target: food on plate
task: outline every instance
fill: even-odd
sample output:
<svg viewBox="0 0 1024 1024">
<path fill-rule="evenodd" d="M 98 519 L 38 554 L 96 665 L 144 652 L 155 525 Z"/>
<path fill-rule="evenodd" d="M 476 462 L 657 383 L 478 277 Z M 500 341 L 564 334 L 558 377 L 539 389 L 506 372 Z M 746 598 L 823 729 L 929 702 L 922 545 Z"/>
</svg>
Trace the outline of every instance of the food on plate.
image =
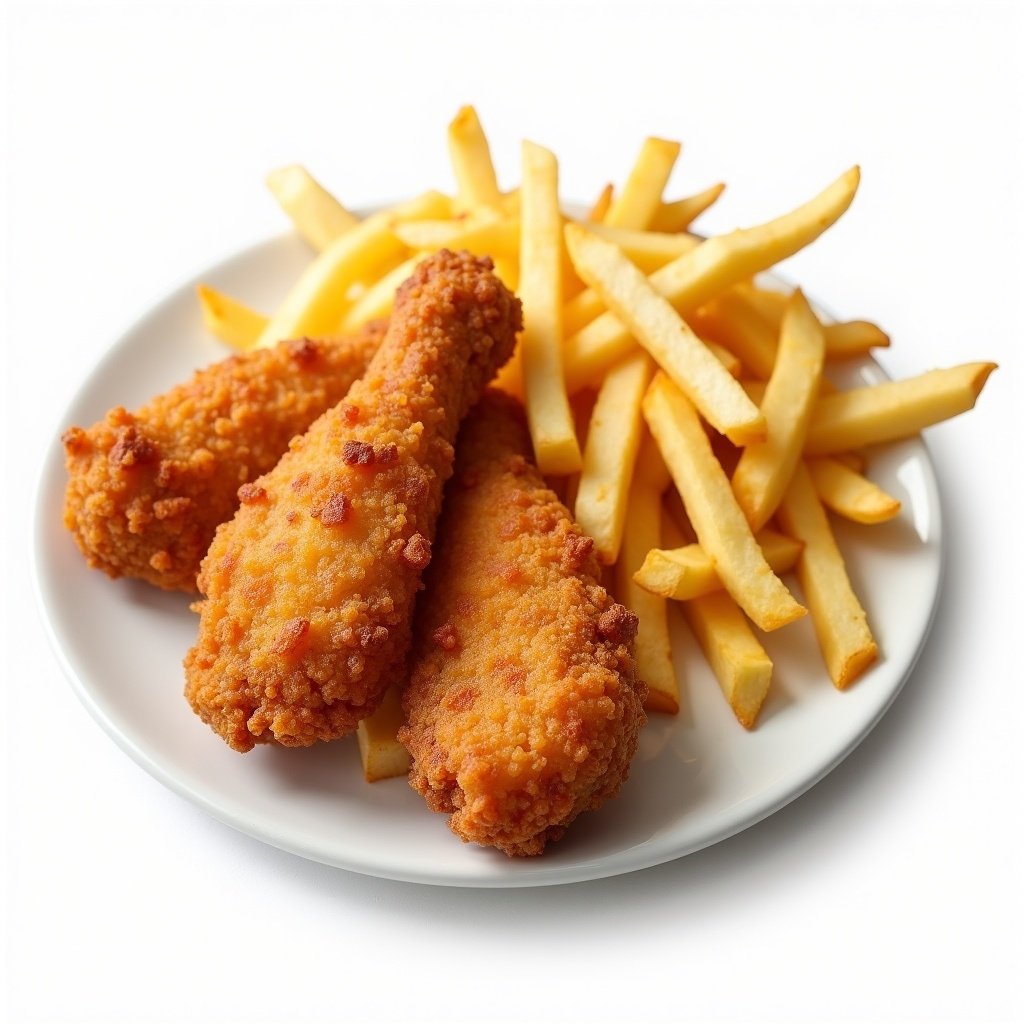
<svg viewBox="0 0 1024 1024">
<path fill-rule="evenodd" d="M 293 438 L 344 397 L 352 383 L 362 375 L 384 334 L 385 324 L 375 323 L 350 338 L 314 340 L 303 338 L 228 358 L 197 372 L 191 380 L 164 393 L 132 413 L 118 406 L 90 428 L 70 427 L 63 436 L 68 474 L 64 520 L 90 564 L 113 577 L 135 577 L 169 590 L 195 591 L 197 571 L 219 525 L 231 518 L 239 504 L 239 491 L 275 465 Z"/>
<path fill-rule="evenodd" d="M 435 557 L 418 617 L 410 678 L 403 700 L 409 723 L 398 735 L 412 755 L 410 781 L 434 810 L 450 814 L 451 829 L 465 840 L 499 848 L 509 855 L 536 855 L 561 835 L 576 816 L 615 795 L 625 780 L 644 719 L 642 704 L 645 687 L 637 679 L 630 650 L 638 620 L 602 587 L 593 547 L 530 460 L 530 439 L 517 401 L 492 389 L 468 418 L 459 439 L 456 472 L 448 487 Z"/>
<path fill-rule="evenodd" d="M 219 528 L 200 571 L 199 638 L 186 657 L 186 694 L 195 712 L 235 750 L 247 751 L 260 741 L 299 747 L 345 735 L 374 710 L 401 669 L 407 651 L 413 605 L 431 549 L 444 483 L 451 473 L 456 435 L 462 418 L 511 351 L 521 324 L 520 303 L 493 274 L 490 260 L 445 251 L 424 261 L 399 291 L 387 332 L 364 377 L 353 385 L 344 401 L 322 415 L 269 472 L 250 483 L 236 517 Z"/>
<path fill-rule="evenodd" d="M 217 339 L 240 351 L 246 351 L 253 348 L 266 327 L 269 318 L 250 308 L 240 301 L 208 285 L 200 284 L 196 289 L 205 328 Z"/>
<path fill-rule="evenodd" d="M 818 496 L 824 506 L 839 515 L 856 522 L 870 524 L 885 522 L 897 516 L 901 509 L 901 502 L 881 489 L 878 485 L 863 476 L 861 472 L 837 458 L 823 456 L 804 460 Z"/>
<path fill-rule="evenodd" d="M 649 137 L 644 141 L 639 155 L 621 190 L 614 197 L 601 222 L 613 227 L 640 229 L 648 228 L 660 209 L 663 191 L 668 182 L 682 146 L 675 141 Z"/>
<path fill-rule="evenodd" d="M 336 198 L 320 185 L 303 166 L 295 164 L 274 170 L 267 175 L 266 182 L 268 187 L 292 221 L 299 234 L 317 251 L 324 251 L 341 235 L 358 225 L 360 219 L 345 208 Z"/>
</svg>

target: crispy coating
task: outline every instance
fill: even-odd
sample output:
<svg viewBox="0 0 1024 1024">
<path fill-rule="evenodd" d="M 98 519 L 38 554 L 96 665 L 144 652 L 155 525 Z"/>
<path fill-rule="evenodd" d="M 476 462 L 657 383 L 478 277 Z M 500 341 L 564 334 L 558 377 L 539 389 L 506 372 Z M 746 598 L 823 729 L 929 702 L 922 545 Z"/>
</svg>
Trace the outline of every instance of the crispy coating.
<svg viewBox="0 0 1024 1024">
<path fill-rule="evenodd" d="M 464 840 L 498 848 L 511 856 L 540 854 L 548 841 L 557 840 L 576 816 L 615 795 L 626 778 L 644 716 L 645 685 L 636 679 L 632 653 L 637 617 L 615 601 L 599 583 L 600 569 L 592 545 L 528 459 L 530 443 L 521 409 L 514 400 L 492 389 L 468 418 L 460 435 L 456 471 L 447 491 L 435 558 L 417 620 L 411 677 L 403 698 L 408 724 L 398 734 L 413 758 L 410 781 L 434 811 L 451 813 L 450 828 Z"/>
<path fill-rule="evenodd" d="M 228 358 L 200 371 L 188 382 L 172 389 L 131 414 L 118 406 L 90 428 L 70 427 L 63 436 L 69 480 L 63 517 L 90 565 L 114 577 L 138 577 L 164 589 L 194 592 L 200 564 L 219 525 L 231 518 L 241 501 L 254 499 L 253 480 L 276 464 L 291 440 L 341 399 L 366 368 L 383 337 L 387 324 L 379 321 L 350 338 L 317 341 L 302 339 Z"/>
<path fill-rule="evenodd" d="M 186 695 L 196 712 L 236 750 L 247 751 L 259 740 L 299 746 L 342 736 L 373 711 L 402 668 L 409 644 L 413 602 L 430 555 L 445 480 L 451 475 L 458 426 L 489 380 L 510 355 L 521 323 L 520 304 L 495 276 L 489 260 L 443 252 L 424 261 L 398 292 L 387 335 L 366 374 L 336 408 L 324 414 L 270 472 L 255 482 L 260 494 L 219 529 L 200 572 L 199 640 L 186 659 Z"/>
</svg>

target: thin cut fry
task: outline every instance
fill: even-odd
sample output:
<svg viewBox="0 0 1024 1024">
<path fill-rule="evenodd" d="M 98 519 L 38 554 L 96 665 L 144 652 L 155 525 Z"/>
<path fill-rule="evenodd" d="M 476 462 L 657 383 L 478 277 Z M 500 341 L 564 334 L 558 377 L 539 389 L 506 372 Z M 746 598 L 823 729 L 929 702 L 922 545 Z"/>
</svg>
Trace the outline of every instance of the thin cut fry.
<svg viewBox="0 0 1024 1024">
<path fill-rule="evenodd" d="M 359 218 L 346 209 L 340 202 L 317 182 L 303 166 L 295 164 L 277 169 L 267 175 L 266 184 L 281 206 L 291 219 L 298 233 L 318 251 L 322 251 L 339 237 L 359 223 Z"/>
<path fill-rule="evenodd" d="M 391 688 L 374 714 L 358 723 L 357 736 L 365 779 L 367 783 L 408 774 L 410 759 L 407 749 L 397 740 L 398 729 L 405 723 L 401 705 L 400 687 Z"/>
<path fill-rule="evenodd" d="M 609 309 L 613 311 L 715 428 L 738 444 L 752 443 L 764 437 L 764 418 L 736 381 L 665 300 L 654 291 L 647 279 L 614 245 L 589 233 L 578 225 L 571 224 L 566 227 L 566 236 L 571 258 L 581 277 L 598 292 Z"/>
<path fill-rule="evenodd" d="M 771 682 L 772 662 L 754 635 L 742 612 L 733 599 L 725 591 L 718 591 L 683 603 L 684 614 L 737 720 L 747 729 L 753 728 Z"/>
<path fill-rule="evenodd" d="M 760 226 L 710 238 L 691 252 L 666 265 L 650 276 L 650 285 L 685 316 L 735 285 L 798 251 L 816 239 L 843 214 L 853 200 L 859 181 L 859 168 L 853 167 L 812 200 L 786 215 Z M 609 310 L 566 340 L 565 369 L 567 386 L 570 393 L 599 379 L 603 372 L 630 351 L 634 343 L 628 328 Z"/>
<path fill-rule="evenodd" d="M 605 224 L 616 227 L 643 229 L 647 227 L 660 206 L 661 197 L 681 148 L 678 142 L 651 137 L 645 140 L 635 164 L 619 195 L 615 198 L 603 220 Z"/>
<path fill-rule="evenodd" d="M 523 142 L 523 170 L 521 194 L 520 296 L 524 310 L 524 327 L 521 337 L 523 383 L 529 424 L 537 464 L 543 474 L 562 475 L 580 471 L 582 460 L 563 379 L 562 358 L 562 333 L 561 216 L 558 203 L 558 167 L 554 153 L 530 142 Z"/>
<path fill-rule="evenodd" d="M 412 273 L 418 263 L 425 257 L 425 253 L 417 253 L 382 276 L 365 290 L 358 299 L 354 301 L 342 320 L 341 327 L 342 332 L 351 332 L 362 326 L 371 320 L 388 316 L 393 308 L 396 290 Z"/>
<path fill-rule="evenodd" d="M 200 303 L 204 326 L 214 336 L 234 348 L 244 351 L 254 346 L 268 322 L 267 317 L 253 310 L 237 300 L 207 285 L 201 284 L 196 287 Z"/>
<path fill-rule="evenodd" d="M 268 347 L 286 338 L 323 335 L 336 331 L 348 304 L 348 289 L 353 283 L 388 261 L 402 258 L 406 252 L 404 245 L 389 228 L 397 215 L 404 218 L 442 216 L 449 212 L 449 200 L 439 192 L 429 192 L 398 207 L 375 213 L 337 239 L 312 262 L 293 287 L 260 336 L 257 347 Z"/>
<path fill-rule="evenodd" d="M 630 484 L 639 447 L 642 423 L 641 404 L 654 367 L 646 353 L 637 353 L 612 370 L 603 381 L 590 421 L 575 504 L 575 519 L 595 543 L 595 549 L 602 563 L 610 564 L 616 561 L 622 539 Z"/>
<path fill-rule="evenodd" d="M 671 202 L 660 204 L 648 226 L 653 231 L 676 232 L 685 231 L 698 216 L 715 203 L 725 189 L 725 183 L 719 183 L 695 195 Z"/>
<path fill-rule="evenodd" d="M 875 524 L 887 521 L 898 515 L 901 509 L 901 502 L 856 471 L 837 459 L 828 457 L 817 457 L 806 461 L 816 491 L 823 505 L 839 515 L 856 522 L 867 524 Z"/>
<path fill-rule="evenodd" d="M 518 257 L 520 224 L 517 219 L 503 217 L 488 207 L 481 207 L 465 217 L 447 220 L 419 220 L 397 223 L 391 229 L 409 248 L 432 251 L 445 247 L 454 250 L 466 249 L 478 255 Z"/>
<path fill-rule="evenodd" d="M 818 393 L 824 359 L 824 339 L 820 324 L 801 292 L 797 289 L 790 299 L 783 319 L 777 357 L 760 408 L 767 422 L 767 436 L 765 442 L 745 448 L 732 476 L 732 489 L 752 529 L 758 531 L 774 513 L 798 462 Z"/>
<path fill-rule="evenodd" d="M 797 572 L 830 677 L 837 688 L 844 689 L 878 657 L 878 648 L 867 623 L 867 617 L 851 586 L 842 557 L 806 467 L 800 464 L 778 510 L 778 519 L 785 530 L 805 545 L 797 566 Z"/>
<path fill-rule="evenodd" d="M 689 400 L 662 372 L 655 376 L 644 400 L 644 415 L 680 493 L 699 542 L 712 560 L 725 587 L 756 624 L 765 631 L 776 629 L 806 613 L 771 569 L 755 539 L 736 501 L 723 470 L 714 455 L 706 434 Z"/>
<path fill-rule="evenodd" d="M 673 549 L 651 549 L 633 578 L 643 588 L 664 598 L 685 601 L 723 589 L 723 584 L 707 554 L 699 544 L 691 544 Z M 801 543 L 766 527 L 756 534 L 755 538 L 772 570 L 780 575 L 793 569 L 802 549 Z"/>
<path fill-rule="evenodd" d="M 449 154 L 457 185 L 459 199 L 467 207 L 471 208 L 483 205 L 498 207 L 502 204 L 502 195 L 499 189 L 488 143 L 475 109 L 468 105 L 460 109 L 448 127 Z"/>
<path fill-rule="evenodd" d="M 857 388 L 824 396 L 819 399 L 808 432 L 804 453 L 810 455 L 829 454 L 863 446 L 906 438 L 929 426 L 972 409 L 989 376 L 998 365 L 990 362 L 977 362 L 932 371 L 910 378 Z"/>
<path fill-rule="evenodd" d="M 612 183 L 607 183 L 604 187 L 588 213 L 587 220 L 593 223 L 599 223 L 603 222 L 614 196 L 614 189 Z"/>
</svg>

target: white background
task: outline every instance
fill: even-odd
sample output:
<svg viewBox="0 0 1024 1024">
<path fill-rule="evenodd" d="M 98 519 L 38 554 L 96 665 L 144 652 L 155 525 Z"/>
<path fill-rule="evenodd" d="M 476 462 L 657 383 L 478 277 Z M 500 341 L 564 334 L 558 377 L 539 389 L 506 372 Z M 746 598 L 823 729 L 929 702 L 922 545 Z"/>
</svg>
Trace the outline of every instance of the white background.
<svg viewBox="0 0 1024 1024">
<path fill-rule="evenodd" d="M 4 693 L 9 1020 L 208 1021 L 1021 1020 L 1021 767 L 1020 581 L 1022 181 L 1022 19 L 1019 5 L 993 3 L 444 4 L 8 3 L 3 173 L 9 190 L 0 290 L 7 308 L 4 354 Z M 863 189 L 845 220 L 781 270 L 841 316 L 875 318 L 895 339 L 880 361 L 894 376 L 986 357 L 1001 362 L 976 411 L 928 433 L 944 499 L 949 564 L 935 631 L 903 695 L 862 747 L 810 793 L 750 831 L 682 861 L 617 879 L 535 891 L 452 890 L 379 881 L 304 862 L 227 829 L 151 780 L 106 738 L 71 694 L 46 644 L 32 599 L 27 552 L 36 465 L 78 383 L 130 320 L 183 277 L 284 225 L 261 180 L 270 167 L 301 160 L 352 206 L 451 184 L 443 138 L 446 122 L 463 101 L 477 104 L 505 183 L 515 180 L 519 139 L 527 135 L 560 153 L 564 195 L 585 200 L 625 173 L 644 134 L 681 138 L 686 149 L 669 192 L 683 195 L 722 179 L 729 189 L 701 226 L 710 232 L 756 222 L 802 201 L 855 161 L 864 167 Z"/>
</svg>

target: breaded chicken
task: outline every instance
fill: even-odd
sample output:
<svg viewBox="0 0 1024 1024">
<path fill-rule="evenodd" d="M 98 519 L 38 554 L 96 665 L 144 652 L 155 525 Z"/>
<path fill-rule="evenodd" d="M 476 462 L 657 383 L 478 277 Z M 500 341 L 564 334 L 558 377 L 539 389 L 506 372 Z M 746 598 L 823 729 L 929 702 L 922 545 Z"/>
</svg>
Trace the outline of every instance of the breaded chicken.
<svg viewBox="0 0 1024 1024">
<path fill-rule="evenodd" d="M 158 396 L 133 414 L 118 406 L 88 430 L 72 426 L 63 436 L 69 480 L 63 518 L 90 564 L 113 577 L 137 577 L 168 590 L 196 591 L 196 575 L 218 525 L 230 519 L 239 505 L 239 490 L 275 465 L 293 438 L 346 395 L 352 383 L 362 375 L 382 339 L 387 324 L 380 321 L 351 338 L 316 341 L 302 339 L 228 358 L 196 373 L 190 381 Z"/>
<path fill-rule="evenodd" d="M 220 528 L 202 565 L 199 637 L 186 659 L 186 694 L 195 712 L 234 748 L 244 752 L 261 740 L 297 747 L 343 736 L 373 711 L 402 670 L 410 639 L 413 602 L 429 560 L 444 484 L 452 472 L 455 438 L 462 418 L 512 351 L 521 322 L 520 304 L 495 275 L 490 260 L 444 251 L 422 262 L 399 290 L 386 337 L 366 373 L 340 405 L 322 416 L 269 473 L 252 483 L 235 518 Z"/>
<path fill-rule="evenodd" d="M 529 459 L 530 442 L 522 410 L 515 400 L 492 389 L 468 418 L 459 437 L 456 472 L 447 489 L 435 558 L 418 614 L 410 680 L 402 699 L 408 723 L 398 734 L 412 756 L 410 782 L 433 810 L 451 814 L 450 828 L 464 840 L 498 848 L 510 855 L 536 855 L 561 835 L 576 816 L 615 795 L 626 778 L 643 723 L 646 686 L 636 679 L 632 651 L 638 620 L 599 585 L 600 569 L 592 545 Z"/>
</svg>

